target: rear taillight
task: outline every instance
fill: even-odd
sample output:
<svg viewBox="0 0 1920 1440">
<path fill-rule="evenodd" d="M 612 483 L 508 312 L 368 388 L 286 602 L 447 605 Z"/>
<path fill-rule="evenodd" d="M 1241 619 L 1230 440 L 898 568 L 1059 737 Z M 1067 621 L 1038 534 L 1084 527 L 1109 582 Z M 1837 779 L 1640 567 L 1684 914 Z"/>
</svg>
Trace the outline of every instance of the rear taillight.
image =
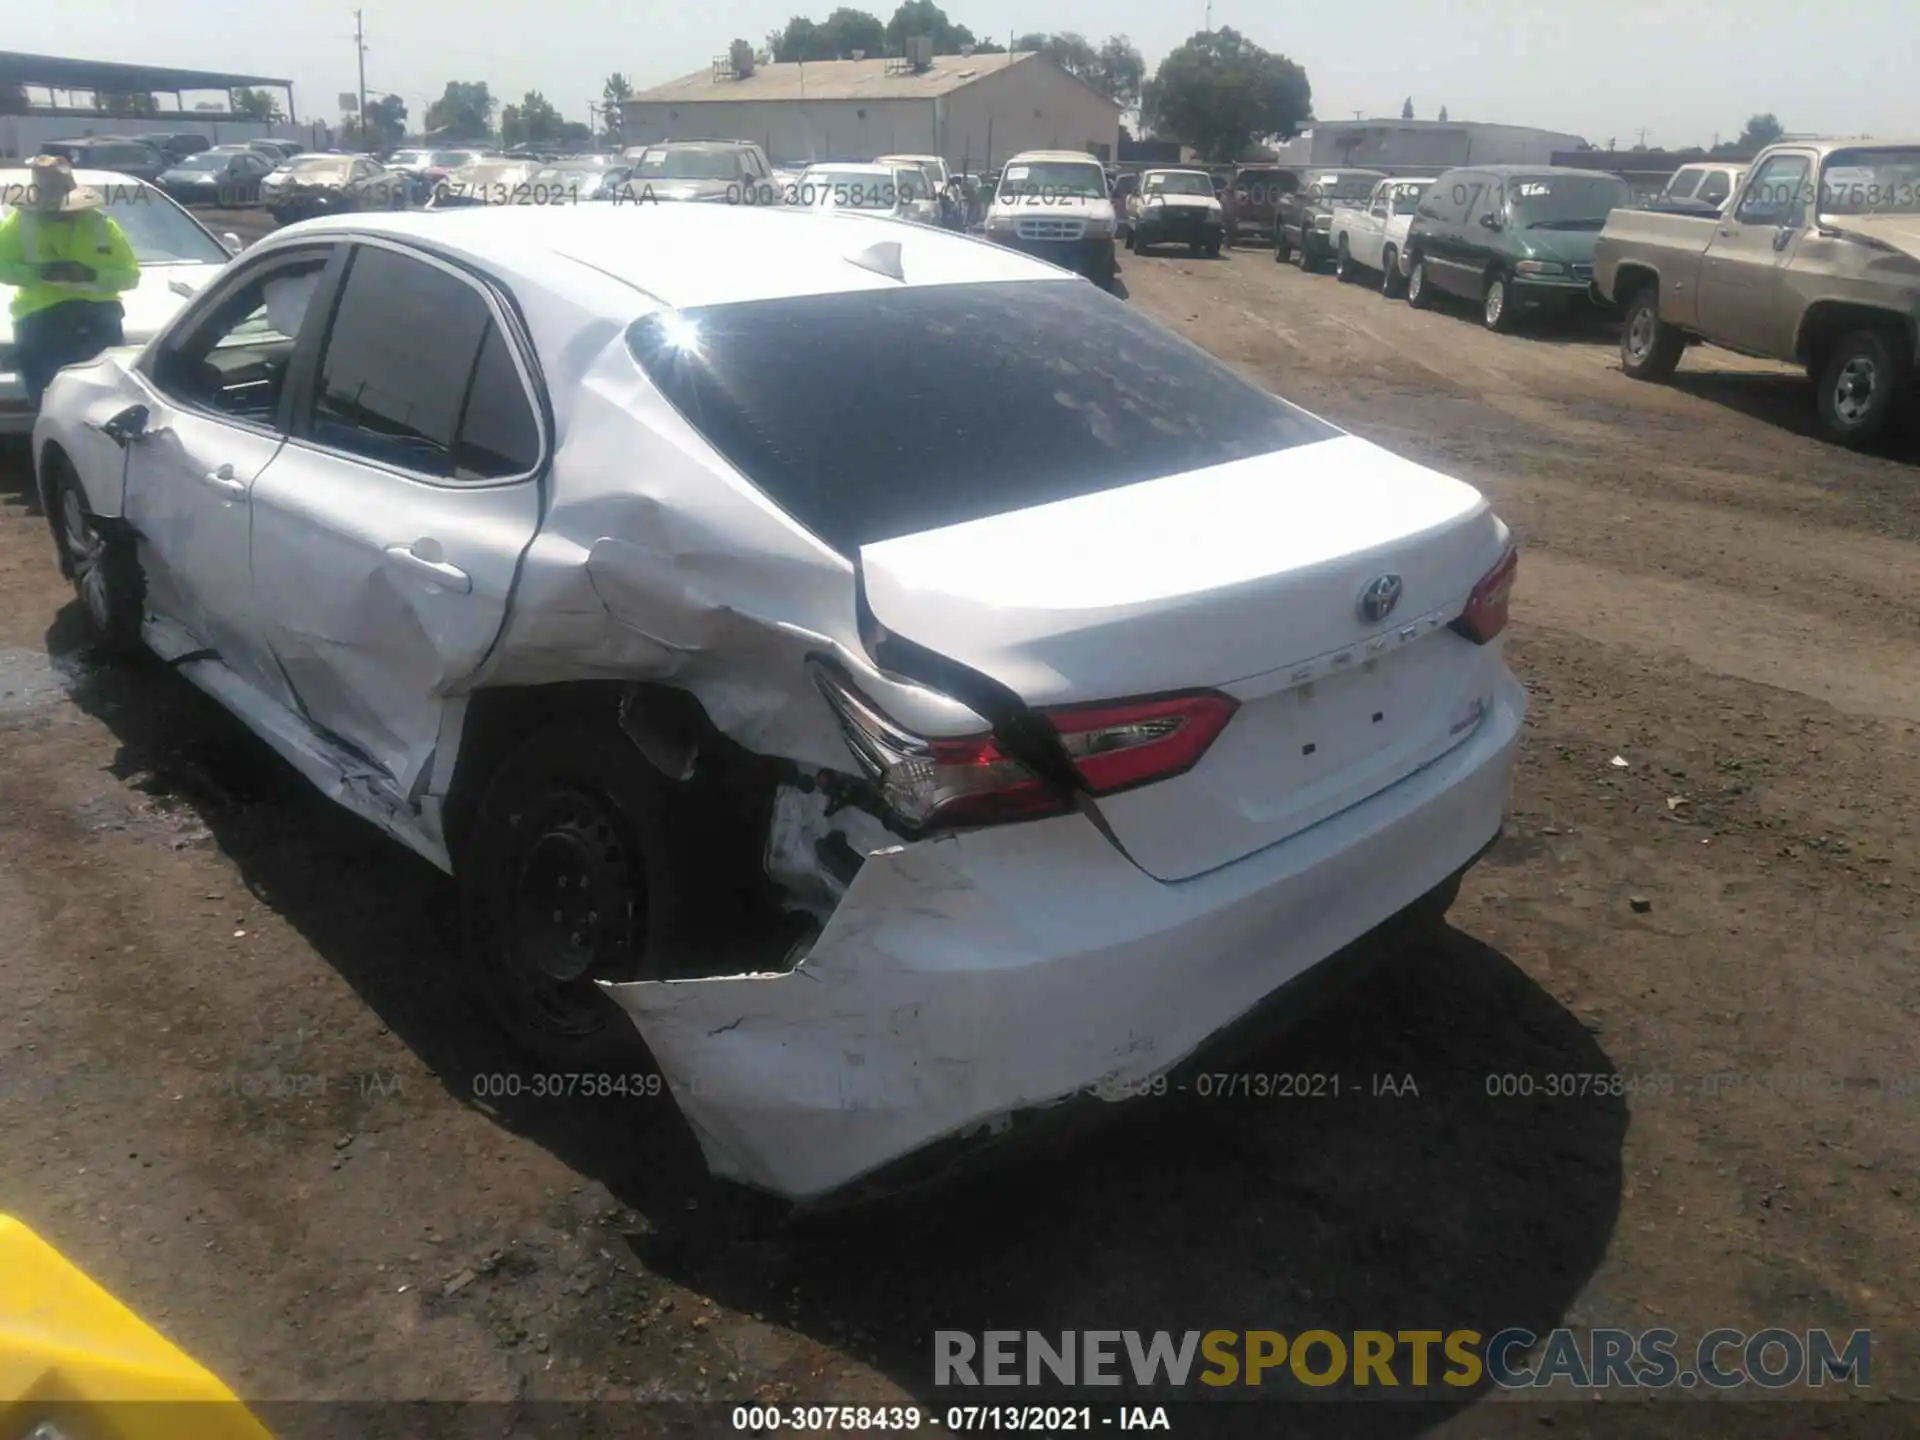
<svg viewBox="0 0 1920 1440">
<path fill-rule="evenodd" d="M 825 666 L 815 666 L 815 679 L 842 723 L 849 745 L 886 803 L 911 828 L 975 826 L 1038 818 L 1071 811 L 1074 801 L 1006 751 L 992 734 L 930 740 L 905 732 Z M 1194 766 L 1231 719 L 1238 702 L 1214 691 L 1145 700 L 1067 707 L 1037 712 L 1054 728 L 1090 794 L 1104 795 L 1175 776 Z"/>
<path fill-rule="evenodd" d="M 1499 635 L 1507 625 L 1511 593 L 1517 572 L 1518 548 L 1510 544 L 1496 563 L 1475 586 L 1462 613 L 1451 625 L 1454 630 L 1478 644 L 1485 644 Z"/>
</svg>

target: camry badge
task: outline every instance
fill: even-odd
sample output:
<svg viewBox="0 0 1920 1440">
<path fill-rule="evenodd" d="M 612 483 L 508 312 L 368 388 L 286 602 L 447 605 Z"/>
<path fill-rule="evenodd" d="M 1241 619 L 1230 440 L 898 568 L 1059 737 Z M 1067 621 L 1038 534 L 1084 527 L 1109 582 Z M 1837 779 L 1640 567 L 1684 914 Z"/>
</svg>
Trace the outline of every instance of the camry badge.
<svg viewBox="0 0 1920 1440">
<path fill-rule="evenodd" d="M 1357 608 L 1360 619 L 1367 624 L 1376 624 L 1386 619 L 1394 609 L 1402 595 L 1403 585 L 1401 577 L 1395 574 L 1386 574 L 1377 577 L 1368 583 L 1359 596 Z"/>
</svg>

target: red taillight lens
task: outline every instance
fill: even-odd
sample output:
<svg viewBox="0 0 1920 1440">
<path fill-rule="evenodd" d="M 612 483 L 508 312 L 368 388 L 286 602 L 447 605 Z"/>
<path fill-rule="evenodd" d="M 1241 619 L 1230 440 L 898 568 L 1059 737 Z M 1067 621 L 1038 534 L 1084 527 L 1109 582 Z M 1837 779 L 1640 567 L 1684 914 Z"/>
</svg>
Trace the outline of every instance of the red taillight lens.
<svg viewBox="0 0 1920 1440">
<path fill-rule="evenodd" d="M 912 827 L 984 825 L 1066 813 L 1072 801 L 1003 750 L 992 735 L 926 740 L 903 731 L 823 667 L 815 677 L 841 720 L 851 747 L 889 806 Z M 1149 700 L 1061 708 L 1040 713 L 1053 725 L 1091 793 L 1103 795 L 1174 776 L 1191 768 L 1224 729 L 1238 705 L 1232 698 L 1210 691 Z"/>
<path fill-rule="evenodd" d="M 1238 702 L 1218 692 L 1201 692 L 1159 699 L 1092 706 L 1066 707 L 1042 712 L 1060 734 L 1068 752 L 1092 793 L 1100 796 L 1183 773 L 1197 762 L 1233 717 Z"/>
<path fill-rule="evenodd" d="M 1475 586 L 1462 613 L 1453 623 L 1452 629 L 1479 644 L 1488 643 L 1502 632 L 1508 623 L 1510 598 L 1517 571 L 1518 556 L 1517 547 L 1510 545 L 1499 560 Z"/>
</svg>

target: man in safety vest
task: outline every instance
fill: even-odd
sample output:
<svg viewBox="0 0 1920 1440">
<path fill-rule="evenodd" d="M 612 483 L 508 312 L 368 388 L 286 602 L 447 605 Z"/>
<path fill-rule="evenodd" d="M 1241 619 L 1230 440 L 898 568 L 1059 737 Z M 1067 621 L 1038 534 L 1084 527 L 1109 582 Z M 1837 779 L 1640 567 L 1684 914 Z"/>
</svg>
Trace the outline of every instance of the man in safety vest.
<svg viewBox="0 0 1920 1440">
<path fill-rule="evenodd" d="M 139 285 L 139 263 L 121 227 L 101 210 L 102 198 L 92 189 L 77 186 L 68 159 L 42 155 L 30 161 L 30 178 L 22 201 L 0 223 L 0 284 L 16 287 L 11 306 L 15 348 L 30 405 L 36 408 L 58 368 L 92 359 L 106 348 L 124 343 L 123 310 L 118 295 Z"/>
</svg>

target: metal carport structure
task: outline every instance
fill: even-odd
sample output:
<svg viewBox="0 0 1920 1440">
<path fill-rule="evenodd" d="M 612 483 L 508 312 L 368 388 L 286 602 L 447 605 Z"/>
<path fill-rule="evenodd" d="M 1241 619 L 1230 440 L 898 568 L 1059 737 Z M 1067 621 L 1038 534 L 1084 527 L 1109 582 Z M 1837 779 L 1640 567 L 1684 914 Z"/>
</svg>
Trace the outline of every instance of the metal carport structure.
<svg viewBox="0 0 1920 1440">
<path fill-rule="evenodd" d="M 176 112 L 191 115 L 180 100 L 183 93 L 195 91 L 229 92 L 238 88 L 283 90 L 287 122 L 297 123 L 291 79 L 203 70 L 45 56 L 0 51 L 0 88 L 11 86 L 58 91 L 86 91 L 96 95 L 107 93 L 173 94 Z M 83 113 L 76 107 L 53 106 L 50 113 Z"/>
</svg>

